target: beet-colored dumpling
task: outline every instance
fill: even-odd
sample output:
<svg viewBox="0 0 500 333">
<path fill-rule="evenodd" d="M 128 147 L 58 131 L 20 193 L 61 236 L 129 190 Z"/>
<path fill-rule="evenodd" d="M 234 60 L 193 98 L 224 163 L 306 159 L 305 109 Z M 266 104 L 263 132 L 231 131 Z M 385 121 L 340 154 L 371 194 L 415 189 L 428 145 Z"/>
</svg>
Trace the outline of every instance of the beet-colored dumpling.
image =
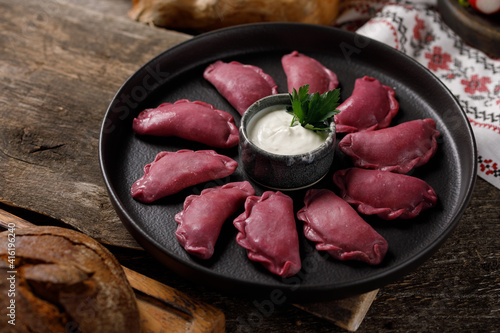
<svg viewBox="0 0 500 333">
<path fill-rule="evenodd" d="M 304 200 L 305 205 L 297 214 L 298 219 L 304 222 L 304 234 L 306 238 L 316 243 L 316 250 L 325 251 L 334 258 L 340 260 L 357 260 L 365 262 L 372 265 L 380 264 L 385 256 L 388 249 L 388 242 L 379 234 L 365 221 L 360 216 L 348 203 L 339 197 L 332 191 L 325 189 L 311 189 L 306 192 Z"/>
<path fill-rule="evenodd" d="M 399 109 L 399 104 L 395 98 L 395 91 L 391 88 L 382 84 L 377 79 L 366 76 L 356 80 L 353 92 L 337 109 L 342 112 L 334 116 L 337 133 L 346 133 L 378 129 L 388 127 Z"/>
<path fill-rule="evenodd" d="M 300 271 L 301 267 L 301 263 L 298 238 L 293 207 L 293 200 L 288 196 L 280 192 L 266 191 L 261 197 L 255 196 L 250 196 L 246 199 L 245 206 L 245 211 L 232 222 L 239 231 L 236 237 L 237 243 L 247 250 L 248 258 L 253 261 L 259 262 L 268 270 L 272 273 L 284 277 L 290 277 Z"/>
<path fill-rule="evenodd" d="M 376 215 L 385 220 L 392 220 L 397 218 L 404 219 L 410 219 L 416 217 L 423 211 L 435 206 L 438 198 L 433 188 L 423 180 L 418 178 L 406 175 L 385 171 L 356 168 L 350 168 L 337 171 L 332 178 L 334 182 L 340 190 L 341 196 L 347 202 L 355 207 L 359 213 L 370 215 Z"/>
<path fill-rule="evenodd" d="M 291 53 L 283 56 L 281 62 L 287 78 L 288 92 L 292 93 L 294 89 L 298 91 L 300 87 L 309 84 L 309 93 L 318 93 L 322 94 L 328 91 L 336 89 L 339 83 L 336 74 L 315 59 L 300 53 L 296 50 Z"/>
<path fill-rule="evenodd" d="M 155 108 L 147 109 L 141 112 L 133 121 L 133 129 L 137 134 L 167 137 L 174 136 L 193 141 L 203 143 L 211 147 L 220 148 L 228 148 L 236 146 L 239 141 L 238 129 L 232 115 L 224 111 L 215 109 L 213 105 L 199 101 L 192 102 L 183 98 L 183 100 L 179 100 L 174 103 L 164 103 Z"/>
<path fill-rule="evenodd" d="M 278 93 L 277 86 L 272 77 L 264 72 L 261 68 L 252 65 L 244 64 L 234 61 L 226 63 L 219 60 L 207 67 L 203 74 L 204 78 L 211 83 L 224 98 L 242 115 L 251 104 L 264 97 Z"/>
<path fill-rule="evenodd" d="M 229 183 L 221 186 L 205 189 L 198 195 L 191 195 L 186 198 L 184 202 L 183 210 L 175 215 L 175 221 L 179 224 L 175 234 L 179 242 L 184 248 L 189 253 L 203 259 L 209 259 L 214 254 L 214 247 L 223 225 L 227 219 L 242 207 L 247 197 L 255 194 L 255 190 L 248 181 Z"/>
<path fill-rule="evenodd" d="M 437 151 L 437 138 L 440 134 L 433 119 L 428 118 L 410 121 L 391 127 L 374 131 L 368 131 L 352 133 L 347 134 L 339 143 L 339 149 L 350 157 L 356 167 L 378 169 L 385 171 L 390 171 L 400 173 L 408 173 L 411 169 L 426 164 Z"/>
<path fill-rule="evenodd" d="M 204 150 L 194 151 L 185 149 L 174 152 L 161 152 L 156 155 L 155 160 L 144 167 L 144 175 L 135 182 L 131 188 L 131 193 L 133 198 L 144 203 L 150 203 L 166 196 L 174 194 L 190 186 L 216 179 L 223 178 L 230 175 L 236 170 L 238 163 L 229 157 L 219 154 L 212 150 Z"/>
</svg>

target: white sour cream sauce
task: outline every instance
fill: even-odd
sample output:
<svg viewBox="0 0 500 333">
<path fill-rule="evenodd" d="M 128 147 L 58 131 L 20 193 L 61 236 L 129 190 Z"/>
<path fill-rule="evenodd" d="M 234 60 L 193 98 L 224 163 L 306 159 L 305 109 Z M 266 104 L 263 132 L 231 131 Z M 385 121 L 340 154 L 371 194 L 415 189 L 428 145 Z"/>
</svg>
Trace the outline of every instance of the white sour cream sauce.
<svg viewBox="0 0 500 333">
<path fill-rule="evenodd" d="M 248 126 L 247 133 L 250 141 L 260 148 L 269 152 L 280 155 L 290 155 L 303 154 L 311 151 L 317 148 L 324 143 L 328 135 L 327 130 L 319 133 L 306 129 L 298 124 L 292 127 L 290 125 L 294 116 L 286 112 L 286 108 L 282 105 L 269 107 L 265 109 L 251 119 Z"/>
</svg>

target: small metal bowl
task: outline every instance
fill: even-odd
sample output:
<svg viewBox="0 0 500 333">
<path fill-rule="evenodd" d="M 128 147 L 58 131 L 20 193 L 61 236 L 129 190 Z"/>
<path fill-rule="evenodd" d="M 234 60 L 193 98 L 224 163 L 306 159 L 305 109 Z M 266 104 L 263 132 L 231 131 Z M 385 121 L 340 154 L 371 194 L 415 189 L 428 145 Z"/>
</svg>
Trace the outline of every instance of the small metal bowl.
<svg viewBox="0 0 500 333">
<path fill-rule="evenodd" d="M 249 107 L 242 117 L 239 132 L 240 143 L 239 144 L 239 152 L 244 170 L 252 180 L 261 185 L 274 190 L 288 191 L 302 189 L 313 185 L 321 180 L 328 172 L 333 162 L 334 157 L 336 136 L 335 128 L 335 124 L 332 120 L 330 127 L 330 131 L 325 141 L 317 148 L 306 153 L 294 155 L 279 155 L 262 149 L 250 141 L 247 132 L 248 126 L 252 118 L 262 111 L 266 111 L 269 107 L 280 105 L 288 106 L 291 105 L 289 94 L 277 94 L 262 98 Z"/>
</svg>

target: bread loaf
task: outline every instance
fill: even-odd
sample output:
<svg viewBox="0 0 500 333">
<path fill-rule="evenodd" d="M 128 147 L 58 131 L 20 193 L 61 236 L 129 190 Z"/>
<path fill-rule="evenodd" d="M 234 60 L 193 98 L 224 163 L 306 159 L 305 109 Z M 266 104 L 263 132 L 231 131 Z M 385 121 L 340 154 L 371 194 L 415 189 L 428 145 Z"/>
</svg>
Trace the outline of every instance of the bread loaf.
<svg viewBox="0 0 500 333">
<path fill-rule="evenodd" d="M 296 22 L 326 25 L 331 24 L 338 14 L 339 0 L 219 0 L 132 0 L 132 7 L 128 14 L 131 18 L 137 21 L 164 27 L 176 29 L 185 29 L 196 30 L 201 32 L 240 24 L 263 22 Z"/>
<path fill-rule="evenodd" d="M 140 332 L 140 320 L 135 296 L 120 265 L 115 258 L 107 249 L 91 238 L 75 231 L 56 227 L 33 227 L 15 230 L 15 234 L 8 231 L 0 233 L 0 318 L 0 332 L 49 332 L 53 333 L 74 332 L 121 332 Z M 15 267 L 10 267 L 9 255 L 15 258 Z M 15 326 L 8 322 L 15 317 Z M 15 308 L 12 312 L 12 300 L 14 300 Z M 14 248 L 15 254 L 7 251 Z M 16 246 L 8 248 L 10 242 Z"/>
</svg>

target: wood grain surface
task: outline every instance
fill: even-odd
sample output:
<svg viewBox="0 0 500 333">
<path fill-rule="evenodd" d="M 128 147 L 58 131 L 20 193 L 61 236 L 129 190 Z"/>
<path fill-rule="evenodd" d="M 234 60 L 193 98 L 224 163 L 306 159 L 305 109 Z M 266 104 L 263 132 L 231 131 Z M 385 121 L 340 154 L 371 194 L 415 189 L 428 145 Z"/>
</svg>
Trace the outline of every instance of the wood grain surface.
<svg viewBox="0 0 500 333">
<path fill-rule="evenodd" d="M 222 294 L 182 279 L 164 267 L 148 254 L 141 250 L 119 221 L 110 204 L 101 178 L 97 157 L 99 127 L 108 104 L 123 81 L 149 59 L 169 47 L 191 37 L 185 34 L 160 29 L 134 22 L 126 17 L 127 0 L 80 1 L 50 0 L 42 2 L 31 0 L 0 0 L 0 189 L 1 207 L 40 225 L 56 224 L 77 229 L 106 244 L 123 265 L 221 309 L 226 314 L 226 332 L 345 332 L 327 320 L 287 303 L 262 310 L 263 299 L 239 298 Z M 438 252 L 414 272 L 380 289 L 357 332 L 499 332 L 498 319 L 500 315 L 500 191 L 479 178 L 471 202 L 456 229 Z"/>
<path fill-rule="evenodd" d="M 60 1 L 1 1 L 0 37 L 2 45 L 2 54 L 0 60 L 0 116 L 2 120 L 0 135 L 0 201 L 9 204 L 42 213 L 68 224 L 101 242 L 130 247 L 138 247 L 119 220 L 109 201 L 99 168 L 98 155 L 99 130 L 108 104 L 122 83 L 146 61 L 168 48 L 191 37 L 185 34 L 152 28 L 123 17 L 107 16 L 96 11 Z"/>
</svg>

